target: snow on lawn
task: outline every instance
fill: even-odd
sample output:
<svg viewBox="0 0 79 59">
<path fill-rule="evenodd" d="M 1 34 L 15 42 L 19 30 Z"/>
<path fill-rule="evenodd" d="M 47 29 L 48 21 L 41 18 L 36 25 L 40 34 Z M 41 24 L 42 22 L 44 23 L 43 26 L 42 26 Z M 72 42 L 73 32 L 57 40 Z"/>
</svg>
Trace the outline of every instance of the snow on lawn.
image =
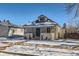
<svg viewBox="0 0 79 59">
<path fill-rule="evenodd" d="M 62 41 L 64 42 L 55 40 L 51 41 L 46 41 L 34 40 L 30 40 L 25 43 L 37 44 L 41 44 L 52 45 L 79 45 L 79 42 L 70 42 Z"/>
<path fill-rule="evenodd" d="M 20 55 L 9 54 L 0 52 L 0 56 L 18 56 Z"/>
<path fill-rule="evenodd" d="M 40 44 L 53 45 L 64 45 L 62 44 L 67 45 L 79 45 L 79 40 L 67 39 L 62 39 L 50 41 L 43 40 L 45 41 L 39 40 L 12 40 L 8 39 L 10 40 L 6 39 L 8 40 L 0 40 L 0 42 L 13 42 L 11 43 L 20 42 L 24 42 L 34 44 Z"/>
<path fill-rule="evenodd" d="M 8 46 L 8 45 L 1 42 L 0 43 L 0 47 L 3 47 Z"/>
<path fill-rule="evenodd" d="M 16 46 L 9 47 L 4 51 L 6 51 L 19 53 L 29 53 L 27 52 L 31 53 L 32 50 L 33 52 L 34 47 L 30 47 L 26 46 L 28 47 L 24 46 L 14 45 Z"/>
<path fill-rule="evenodd" d="M 5 41 L 1 41 L 4 42 L 25 42 L 27 40 L 7 40 Z"/>
<path fill-rule="evenodd" d="M 52 56 L 56 55 L 61 56 L 59 55 L 64 56 L 72 56 L 76 55 L 74 56 L 79 55 L 79 50 L 72 50 L 57 48 L 45 48 L 39 47 L 35 47 L 36 44 L 40 44 L 51 45 L 58 45 L 63 46 L 63 47 L 67 45 L 68 46 L 75 46 L 79 45 L 79 41 L 77 40 L 73 41 L 75 40 L 64 40 L 60 39 L 60 40 L 47 41 L 33 40 L 27 40 L 29 41 L 23 40 L 12 40 L 0 41 L 3 42 L 14 42 L 12 43 L 19 42 L 24 42 L 24 44 L 25 44 L 29 43 L 33 45 L 31 46 L 24 46 L 16 45 L 9 47 L 8 47 L 4 50 L 2 51 L 12 52 L 16 53 L 29 54 L 33 55 L 46 56 L 51 56 L 54 55 Z M 4 45 L 0 45 L 2 46 Z M 3 43 L 0 43 L 1 44 Z"/>
<path fill-rule="evenodd" d="M 79 50 L 75 51 L 76 50 L 70 50 L 57 48 L 38 48 L 25 46 L 13 45 L 15 46 L 9 47 L 5 50 L 2 51 L 4 51 L 17 53 L 28 54 L 35 55 L 44 56 L 42 55 L 46 56 L 59 55 L 59 56 L 62 55 L 62 56 L 65 55 L 71 55 L 69 56 L 75 55 L 79 55 Z"/>
<path fill-rule="evenodd" d="M 72 42 L 79 43 L 79 39 L 59 39 L 58 40 L 54 40 L 54 41 L 65 42 L 63 41 L 68 42 Z"/>
</svg>

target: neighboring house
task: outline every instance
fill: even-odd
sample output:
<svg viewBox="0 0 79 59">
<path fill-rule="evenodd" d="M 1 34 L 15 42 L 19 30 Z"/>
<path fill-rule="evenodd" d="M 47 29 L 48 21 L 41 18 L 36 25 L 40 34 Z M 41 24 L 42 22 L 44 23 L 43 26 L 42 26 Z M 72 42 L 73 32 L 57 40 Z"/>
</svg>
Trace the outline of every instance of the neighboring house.
<svg viewBox="0 0 79 59">
<path fill-rule="evenodd" d="M 16 26 L 12 26 L 11 28 L 10 26 L 9 35 L 7 36 L 24 36 L 24 28 L 22 27 Z"/>
<path fill-rule="evenodd" d="M 7 21 L 4 20 L 2 21 L 0 21 L 0 37 L 8 37 L 9 28 L 11 25 L 11 24 L 8 19 Z"/>
<path fill-rule="evenodd" d="M 54 21 L 50 19 L 43 15 L 40 15 L 36 21 L 32 22 L 32 24 L 30 25 L 24 25 L 24 30 L 25 28 L 24 35 L 25 33 L 25 38 L 29 39 L 30 37 L 30 39 L 43 40 L 52 40 L 56 39 L 61 38 L 61 27 Z"/>
<path fill-rule="evenodd" d="M 9 28 L 6 26 L 0 24 L 0 37 L 7 37 L 8 35 Z"/>
<path fill-rule="evenodd" d="M 24 36 L 24 29 L 23 28 L 18 26 L 11 23 L 10 22 L 9 20 L 2 20 L 4 21 L 0 21 L 0 36 L 3 37 L 7 37 L 16 35 L 20 36 Z"/>
</svg>

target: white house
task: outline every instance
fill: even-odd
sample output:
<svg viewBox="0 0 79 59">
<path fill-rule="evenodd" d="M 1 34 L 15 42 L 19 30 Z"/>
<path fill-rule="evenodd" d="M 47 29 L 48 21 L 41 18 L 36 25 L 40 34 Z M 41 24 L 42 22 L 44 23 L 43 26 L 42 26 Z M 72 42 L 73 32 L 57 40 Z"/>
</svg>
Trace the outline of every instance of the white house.
<svg viewBox="0 0 79 59">
<path fill-rule="evenodd" d="M 36 21 L 32 22 L 32 24 L 30 25 L 24 25 L 24 30 L 25 28 L 24 32 L 25 34 L 25 38 L 29 38 L 27 39 L 31 38 L 30 39 L 43 40 L 52 40 L 57 39 L 61 37 L 61 27 L 58 25 L 59 24 L 54 21 L 50 19 L 43 15 L 40 15 L 37 19 Z"/>
</svg>

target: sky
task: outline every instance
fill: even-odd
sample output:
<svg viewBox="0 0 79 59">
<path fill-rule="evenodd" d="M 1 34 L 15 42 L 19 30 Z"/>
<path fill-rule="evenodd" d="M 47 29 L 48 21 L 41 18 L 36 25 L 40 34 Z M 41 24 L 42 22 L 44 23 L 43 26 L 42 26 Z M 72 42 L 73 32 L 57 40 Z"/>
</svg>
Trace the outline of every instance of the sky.
<svg viewBox="0 0 79 59">
<path fill-rule="evenodd" d="M 43 15 L 47 16 L 48 18 L 56 22 L 61 26 L 67 21 L 68 17 L 68 16 L 65 9 L 65 4 L 60 3 L 62 4 L 58 4 L 50 3 L 52 4 L 48 3 L 15 3 L 17 4 L 13 3 L 8 3 L 4 4 L 6 3 L 1 4 L 0 2 L 0 20 L 5 20 L 3 19 L 8 20 L 10 20 L 10 22 L 17 25 L 21 25 L 25 24 L 30 23 L 36 20 L 38 16 Z"/>
</svg>

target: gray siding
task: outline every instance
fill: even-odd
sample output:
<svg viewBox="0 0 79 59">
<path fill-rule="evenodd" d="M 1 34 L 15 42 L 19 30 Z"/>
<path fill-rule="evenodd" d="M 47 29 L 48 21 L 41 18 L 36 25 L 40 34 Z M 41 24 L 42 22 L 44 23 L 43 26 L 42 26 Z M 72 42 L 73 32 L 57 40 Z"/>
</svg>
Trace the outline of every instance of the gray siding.
<svg viewBox="0 0 79 59">
<path fill-rule="evenodd" d="M 3 37 L 7 37 L 8 35 L 9 27 L 0 25 L 0 36 Z"/>
</svg>

